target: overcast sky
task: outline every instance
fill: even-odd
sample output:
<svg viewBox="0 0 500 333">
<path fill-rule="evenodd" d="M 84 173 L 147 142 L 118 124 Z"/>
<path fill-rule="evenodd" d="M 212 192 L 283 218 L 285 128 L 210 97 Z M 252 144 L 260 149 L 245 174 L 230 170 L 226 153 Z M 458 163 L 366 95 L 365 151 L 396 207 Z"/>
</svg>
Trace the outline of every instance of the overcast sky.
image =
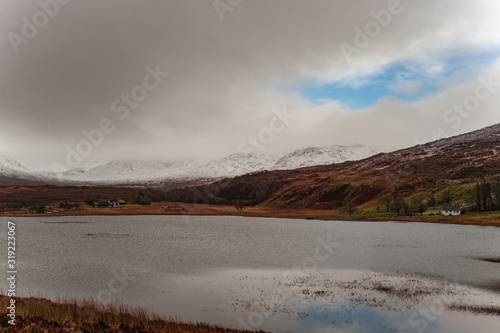
<svg viewBox="0 0 500 333">
<path fill-rule="evenodd" d="M 119 159 L 158 159 L 168 161 L 191 159 L 213 159 L 237 152 L 261 151 L 273 153 L 311 146 L 325 146 L 334 144 L 411 145 L 436 138 L 456 135 L 500 122 L 500 14 L 500 2 L 496 0 L 348 0 L 170 0 L 157 1 L 117 0 L 58 0 L 1 1 L 0 9 L 0 153 L 11 156 L 30 168 L 51 170 L 54 161 L 64 166 L 84 166 Z M 68 160 L 68 151 L 78 154 Z"/>
</svg>

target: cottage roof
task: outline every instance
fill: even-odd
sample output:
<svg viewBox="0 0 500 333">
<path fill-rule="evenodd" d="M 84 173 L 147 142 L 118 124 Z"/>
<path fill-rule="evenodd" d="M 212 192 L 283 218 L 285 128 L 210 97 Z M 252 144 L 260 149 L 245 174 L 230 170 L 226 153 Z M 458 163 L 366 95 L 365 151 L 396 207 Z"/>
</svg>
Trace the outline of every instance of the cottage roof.
<svg viewBox="0 0 500 333">
<path fill-rule="evenodd" d="M 461 210 L 460 206 L 443 206 L 442 209 L 442 211 L 459 211 Z"/>
</svg>

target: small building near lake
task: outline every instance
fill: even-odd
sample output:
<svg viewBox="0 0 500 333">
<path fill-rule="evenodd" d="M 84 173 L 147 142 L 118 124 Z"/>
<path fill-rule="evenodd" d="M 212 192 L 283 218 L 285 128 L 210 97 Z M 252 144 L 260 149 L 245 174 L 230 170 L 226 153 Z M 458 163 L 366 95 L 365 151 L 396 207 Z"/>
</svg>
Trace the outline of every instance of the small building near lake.
<svg viewBox="0 0 500 333">
<path fill-rule="evenodd" d="M 461 208 L 458 206 L 443 206 L 441 209 L 441 215 L 446 216 L 457 216 L 461 215 Z"/>
<path fill-rule="evenodd" d="M 98 201 L 94 201 L 94 207 L 104 207 L 109 208 L 120 207 L 120 201 L 112 201 L 108 199 L 99 199 Z"/>
</svg>

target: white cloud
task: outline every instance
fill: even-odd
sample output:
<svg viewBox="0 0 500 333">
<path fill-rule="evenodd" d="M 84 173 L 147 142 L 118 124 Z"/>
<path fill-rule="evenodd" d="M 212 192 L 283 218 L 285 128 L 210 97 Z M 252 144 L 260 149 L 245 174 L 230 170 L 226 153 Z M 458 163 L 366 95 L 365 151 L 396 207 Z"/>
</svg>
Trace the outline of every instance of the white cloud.
<svg viewBox="0 0 500 333">
<path fill-rule="evenodd" d="M 425 101 L 410 103 L 394 100 L 382 100 L 375 106 L 354 112 L 335 102 L 313 105 L 288 92 L 276 91 L 277 87 L 299 84 L 306 81 L 363 83 L 358 79 L 376 73 L 383 67 L 405 59 L 433 59 L 432 55 L 450 49 L 457 50 L 500 45 L 498 14 L 500 5 L 497 1 L 431 0 L 404 2 L 408 6 L 348 65 L 339 47 L 342 42 L 353 43 L 355 26 L 363 27 L 371 18 L 370 11 L 386 8 L 388 1 L 246 1 L 220 21 L 210 2 L 186 1 L 152 1 L 112 0 L 105 3 L 98 1 L 70 2 L 32 39 L 15 54 L 7 38 L 0 40 L 0 147 L 29 166 L 48 165 L 54 160 L 64 160 L 66 145 L 75 146 L 82 138 L 81 130 L 94 128 L 104 116 L 116 121 L 116 130 L 84 160 L 89 164 L 116 158 L 152 157 L 170 160 L 191 157 L 214 158 L 235 152 L 238 143 L 268 124 L 271 110 L 285 106 L 300 117 L 268 146 L 270 150 L 288 150 L 309 145 L 325 145 L 339 143 L 411 143 L 414 139 L 427 136 L 445 107 L 462 96 L 461 86 L 444 85 L 444 91 Z M 146 67 L 157 64 L 172 74 L 125 121 L 121 121 L 110 110 L 111 102 L 141 83 Z M 35 0 L 20 2 L 3 2 L 0 6 L 4 18 L 0 24 L 0 34 L 5 36 L 10 32 L 21 33 L 23 15 L 29 17 L 40 8 Z M 480 111 L 460 128 L 461 132 L 498 121 L 493 104 L 496 97 L 485 102 Z M 407 83 L 394 88 L 409 92 L 417 88 L 417 83 Z M 434 74 L 442 64 L 429 62 L 430 73 Z M 472 78 L 464 76 L 462 81 L 474 85 Z"/>
</svg>

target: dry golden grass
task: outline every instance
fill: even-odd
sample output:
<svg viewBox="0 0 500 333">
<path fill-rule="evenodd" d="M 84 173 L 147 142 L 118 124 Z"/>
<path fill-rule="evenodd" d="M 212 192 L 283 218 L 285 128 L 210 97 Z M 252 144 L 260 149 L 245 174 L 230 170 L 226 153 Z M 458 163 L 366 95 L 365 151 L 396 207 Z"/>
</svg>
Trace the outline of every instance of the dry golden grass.
<svg viewBox="0 0 500 333">
<path fill-rule="evenodd" d="M 229 329 L 200 323 L 194 324 L 180 323 L 173 320 L 165 320 L 156 315 L 151 315 L 142 309 L 134 309 L 121 305 L 112 305 L 106 306 L 98 304 L 92 300 L 77 301 L 73 299 L 65 299 L 55 302 L 40 298 L 16 298 L 16 326 L 10 325 L 5 311 L 11 298 L 0 295 L 0 332 L 95 332 L 152 332 L 179 333 L 187 332 L 196 333 L 242 333 L 247 331 Z"/>
</svg>

